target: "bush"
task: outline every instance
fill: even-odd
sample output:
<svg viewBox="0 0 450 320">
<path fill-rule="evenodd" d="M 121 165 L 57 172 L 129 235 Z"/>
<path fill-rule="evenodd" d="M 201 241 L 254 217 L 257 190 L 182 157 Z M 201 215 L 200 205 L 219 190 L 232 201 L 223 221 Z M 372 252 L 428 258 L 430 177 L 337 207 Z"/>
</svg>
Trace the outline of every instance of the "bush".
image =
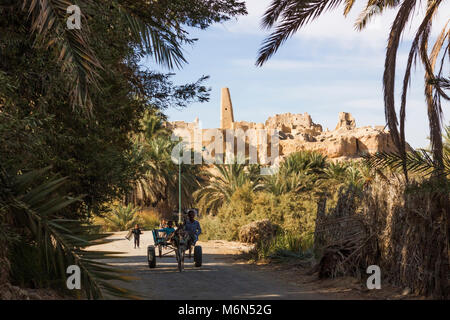
<svg viewBox="0 0 450 320">
<path fill-rule="evenodd" d="M 52 269 L 48 270 L 41 261 L 42 257 L 40 248 L 36 244 L 23 242 L 24 243 L 17 243 L 9 248 L 10 251 L 9 258 L 11 264 L 11 268 L 10 272 L 13 285 L 30 288 L 44 288 L 51 287 L 55 288 L 59 287 L 63 287 L 64 282 L 62 279 L 57 281 L 58 275 L 54 273 Z"/>
<path fill-rule="evenodd" d="M 239 240 L 239 234 L 242 227 L 247 225 L 256 221 L 267 220 L 272 224 L 293 235 L 296 234 L 307 242 L 307 239 L 311 239 L 314 231 L 317 206 L 315 197 L 307 195 L 300 195 L 292 193 L 284 194 L 279 196 L 266 192 L 256 192 L 250 191 L 244 188 L 239 188 L 233 195 L 230 202 L 222 206 L 219 210 L 216 216 L 205 216 L 200 221 L 202 226 L 203 234 L 202 238 L 208 240 L 214 239 L 235 240 Z"/>
<path fill-rule="evenodd" d="M 257 259 L 279 259 L 292 257 L 295 258 L 309 258 L 313 257 L 312 249 L 313 245 L 313 239 L 312 235 L 307 236 L 303 236 L 296 233 L 288 232 L 284 231 L 273 238 L 268 240 L 264 240 L 258 243 L 255 249 L 255 252 Z"/>
<path fill-rule="evenodd" d="M 261 241 L 266 241 L 270 239 L 275 236 L 277 227 L 271 223 L 268 219 L 264 219 L 250 223 L 241 227 L 239 233 L 239 239 L 241 242 L 252 243 L 257 243 Z"/>
<path fill-rule="evenodd" d="M 145 209 L 147 210 L 143 210 L 138 213 L 138 222 L 141 227 L 142 228 L 148 230 L 154 229 L 159 227 L 160 221 L 159 217 L 157 212 L 151 209 Z"/>
<path fill-rule="evenodd" d="M 200 240 L 234 240 L 228 235 L 227 230 L 219 217 L 215 216 L 203 216 L 199 221 L 202 229 L 202 233 L 200 236 Z"/>
<path fill-rule="evenodd" d="M 239 234 L 243 227 L 258 221 L 266 220 L 273 225 L 277 225 L 280 232 L 275 241 L 267 242 L 260 249 L 273 251 L 275 247 L 286 248 L 296 247 L 293 243 L 300 242 L 304 251 L 312 246 L 317 214 L 318 199 L 326 195 L 327 199 L 326 208 L 335 208 L 338 198 L 338 191 L 341 186 L 352 185 L 360 190 L 369 184 L 372 178 L 372 173 L 362 163 L 350 162 L 334 164 L 328 163 L 322 155 L 312 152 L 300 152 L 288 156 L 281 165 L 277 174 L 257 180 L 263 187 L 256 187 L 249 184 L 244 184 L 235 190 L 228 201 L 224 202 L 215 212 L 215 217 L 207 216 L 201 219 L 205 239 L 218 239 L 247 241 L 254 236 L 258 236 L 256 230 L 248 230 L 243 234 Z"/>
</svg>

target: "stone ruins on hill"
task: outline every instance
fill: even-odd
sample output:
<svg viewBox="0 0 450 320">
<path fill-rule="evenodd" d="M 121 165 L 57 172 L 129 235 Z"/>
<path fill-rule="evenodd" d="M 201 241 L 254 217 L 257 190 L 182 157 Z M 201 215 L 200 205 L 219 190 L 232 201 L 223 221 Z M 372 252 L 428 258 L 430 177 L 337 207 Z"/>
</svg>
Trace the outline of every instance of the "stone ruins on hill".
<svg viewBox="0 0 450 320">
<path fill-rule="evenodd" d="M 252 129 L 257 130 L 264 129 L 269 131 L 274 129 L 278 131 L 279 141 L 279 154 L 282 158 L 291 153 L 305 150 L 316 151 L 333 159 L 340 159 L 359 158 L 363 153 L 391 152 L 396 150 L 387 130 L 382 126 L 374 126 L 356 127 L 356 121 L 350 113 L 340 112 L 338 116 L 338 122 L 336 127 L 333 131 L 324 130 L 320 124 L 315 124 L 308 113 L 298 114 L 285 113 L 276 115 L 268 118 L 265 123 L 259 123 L 234 120 L 233 108 L 228 88 L 223 88 L 221 100 L 221 116 L 220 120 L 221 128 L 211 129 L 201 129 L 202 134 L 208 138 L 202 140 L 202 145 L 207 146 L 217 138 L 212 138 L 211 130 L 222 132 L 225 138 L 225 130 L 238 130 L 246 132 Z M 164 125 L 172 130 L 175 135 L 184 136 L 180 132 L 187 131 L 193 135 L 194 130 L 199 128 L 198 117 L 195 122 L 187 123 L 183 121 L 168 122 Z M 246 139 L 245 143 L 247 146 L 253 144 Z"/>
</svg>

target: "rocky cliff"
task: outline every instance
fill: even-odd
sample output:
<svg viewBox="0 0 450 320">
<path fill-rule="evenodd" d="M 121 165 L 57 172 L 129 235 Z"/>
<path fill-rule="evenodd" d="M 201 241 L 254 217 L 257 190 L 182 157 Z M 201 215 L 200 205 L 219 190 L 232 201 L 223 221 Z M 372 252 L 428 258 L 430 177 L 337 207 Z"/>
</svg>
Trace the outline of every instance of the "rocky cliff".
<svg viewBox="0 0 450 320">
<path fill-rule="evenodd" d="M 338 122 L 335 130 L 331 131 L 322 131 L 320 126 L 312 123 L 309 128 L 301 127 L 288 127 L 285 130 L 286 122 L 280 124 L 277 128 L 281 131 L 280 136 L 280 153 L 284 156 L 296 151 L 306 150 L 317 151 L 331 158 L 349 157 L 347 158 L 358 157 L 363 153 L 390 152 L 395 151 L 395 148 L 390 137 L 389 132 L 385 131 L 383 126 L 369 126 L 357 128 L 355 120 L 350 113 L 340 112 Z M 289 121 L 297 115 L 293 115 L 286 120 Z"/>
</svg>

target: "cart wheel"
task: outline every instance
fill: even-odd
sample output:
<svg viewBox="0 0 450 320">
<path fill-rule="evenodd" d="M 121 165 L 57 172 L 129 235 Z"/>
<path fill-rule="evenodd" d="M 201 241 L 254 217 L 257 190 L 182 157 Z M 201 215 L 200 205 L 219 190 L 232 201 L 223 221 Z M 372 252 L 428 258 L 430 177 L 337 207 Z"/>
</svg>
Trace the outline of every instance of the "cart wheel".
<svg viewBox="0 0 450 320">
<path fill-rule="evenodd" d="M 160 245 L 158 246 L 159 252 L 159 256 L 161 259 L 162 255 L 162 245 Z"/>
<path fill-rule="evenodd" d="M 202 264 L 202 247 L 200 246 L 195 246 L 194 249 L 194 263 L 195 267 L 200 267 Z"/>
<path fill-rule="evenodd" d="M 153 245 L 149 245 L 147 249 L 147 255 L 149 268 L 155 268 L 156 266 L 156 259 L 155 248 Z"/>
</svg>

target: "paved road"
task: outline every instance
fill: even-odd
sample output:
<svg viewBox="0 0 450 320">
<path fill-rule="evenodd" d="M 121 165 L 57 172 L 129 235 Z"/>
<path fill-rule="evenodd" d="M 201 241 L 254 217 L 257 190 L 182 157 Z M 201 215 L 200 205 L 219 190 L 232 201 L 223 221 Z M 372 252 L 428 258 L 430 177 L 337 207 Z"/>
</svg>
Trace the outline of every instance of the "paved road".
<svg viewBox="0 0 450 320">
<path fill-rule="evenodd" d="M 135 291 L 145 299 L 179 300 L 184 299 L 218 299 L 222 300 L 233 299 L 326 299 L 327 297 L 313 292 L 309 292 L 282 278 L 274 271 L 262 270 L 256 266 L 237 263 L 233 256 L 237 254 L 242 247 L 239 243 L 232 242 L 210 241 L 197 243 L 203 246 L 203 265 L 199 268 L 194 267 L 193 260 L 185 259 L 185 271 L 180 273 L 177 269 L 176 259 L 173 255 L 157 259 L 157 265 L 155 269 L 149 269 L 146 256 L 146 246 L 152 243 L 150 231 L 142 236 L 140 249 L 134 249 L 131 242 L 124 239 L 124 233 L 117 233 L 110 238 L 114 241 L 105 245 L 92 247 L 95 250 L 104 250 L 125 252 L 120 258 L 109 260 L 110 264 L 130 271 L 132 276 L 138 278 L 125 286 Z"/>
</svg>

